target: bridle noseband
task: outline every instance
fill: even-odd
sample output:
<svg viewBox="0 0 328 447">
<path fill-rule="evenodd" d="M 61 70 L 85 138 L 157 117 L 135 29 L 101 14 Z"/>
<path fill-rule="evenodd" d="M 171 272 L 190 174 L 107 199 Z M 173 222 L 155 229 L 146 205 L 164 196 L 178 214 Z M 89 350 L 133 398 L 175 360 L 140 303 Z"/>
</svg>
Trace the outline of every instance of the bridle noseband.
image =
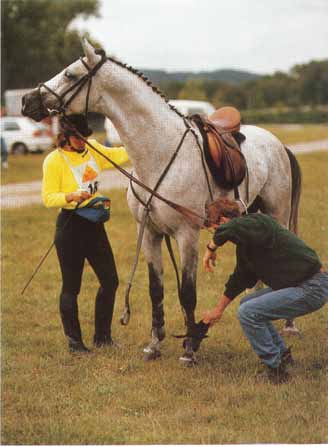
<svg viewBox="0 0 328 447">
<path fill-rule="evenodd" d="M 97 64 L 91 69 L 81 56 L 80 60 L 84 66 L 87 70 L 87 73 L 77 80 L 74 84 L 69 87 L 60 95 L 58 94 L 44 83 L 40 83 L 37 88 L 38 90 L 40 101 L 44 109 L 47 110 L 50 115 L 57 114 L 65 114 L 65 111 L 68 106 L 79 93 L 88 82 L 87 91 L 85 109 L 85 117 L 87 118 L 89 99 L 92 81 L 93 77 L 106 61 L 107 59 L 105 52 L 101 49 L 94 51 L 102 57 Z M 45 105 L 42 98 L 41 89 L 43 87 L 56 97 L 59 102 L 58 106 L 56 108 L 50 109 Z M 65 98 L 71 91 L 72 93 L 65 101 Z"/>
</svg>

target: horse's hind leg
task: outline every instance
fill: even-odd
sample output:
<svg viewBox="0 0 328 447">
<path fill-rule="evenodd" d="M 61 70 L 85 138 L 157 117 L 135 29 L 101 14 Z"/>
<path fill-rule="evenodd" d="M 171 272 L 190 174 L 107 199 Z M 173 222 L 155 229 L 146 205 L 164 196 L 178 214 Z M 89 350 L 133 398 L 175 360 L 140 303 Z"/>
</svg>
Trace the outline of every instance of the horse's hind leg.
<svg viewBox="0 0 328 447">
<path fill-rule="evenodd" d="M 196 361 L 195 355 L 193 349 L 193 337 L 195 330 L 195 318 L 194 314 L 197 302 L 196 289 L 197 264 L 198 262 L 198 239 L 199 233 L 186 227 L 183 232 L 178 235 L 177 240 L 179 247 L 182 271 L 182 280 L 180 296 L 179 295 L 180 301 L 184 315 L 187 332 L 187 336 L 183 344 L 185 350 L 184 354 L 180 357 L 180 361 L 189 365 L 193 365 Z"/>
<path fill-rule="evenodd" d="M 152 306 L 152 320 L 151 341 L 144 349 L 145 357 L 144 355 L 145 360 L 153 360 L 160 357 L 160 343 L 165 338 L 164 317 L 164 310 L 163 301 L 164 297 L 163 280 L 163 271 L 161 249 L 161 244 L 163 236 L 154 233 L 146 227 L 143 242 L 143 251 L 148 265 L 149 281 L 149 290 Z"/>
</svg>

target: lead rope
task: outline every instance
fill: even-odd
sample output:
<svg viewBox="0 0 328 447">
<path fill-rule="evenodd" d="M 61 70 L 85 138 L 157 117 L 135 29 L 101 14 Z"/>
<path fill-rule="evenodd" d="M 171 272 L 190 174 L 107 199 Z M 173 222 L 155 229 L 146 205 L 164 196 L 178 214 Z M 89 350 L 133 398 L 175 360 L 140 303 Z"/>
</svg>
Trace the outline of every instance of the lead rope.
<svg viewBox="0 0 328 447">
<path fill-rule="evenodd" d="M 130 319 L 131 311 L 129 299 L 130 291 L 132 287 L 132 283 L 134 276 L 138 263 L 145 228 L 146 224 L 151 208 L 151 202 L 156 192 L 174 161 L 180 150 L 182 146 L 186 136 L 191 129 L 187 127 L 176 149 L 168 163 L 159 178 L 148 199 L 146 203 L 142 200 L 136 192 L 132 185 L 132 178 L 130 178 L 130 185 L 132 186 L 131 190 L 137 199 L 144 207 L 142 219 L 139 230 L 137 244 L 136 253 L 133 265 L 130 274 L 125 294 L 125 307 L 120 319 L 121 325 L 127 325 Z"/>
<path fill-rule="evenodd" d="M 46 259 L 50 253 L 52 249 L 55 244 L 55 240 L 54 240 L 48 249 L 39 262 L 37 266 L 29 279 L 25 285 L 21 292 L 21 295 L 23 295 L 25 291 L 28 287 Z M 75 210 L 79 207 L 80 203 L 77 203 L 76 207 L 74 208 L 62 227 L 62 231 L 65 228 L 71 219 L 73 215 Z"/>
</svg>

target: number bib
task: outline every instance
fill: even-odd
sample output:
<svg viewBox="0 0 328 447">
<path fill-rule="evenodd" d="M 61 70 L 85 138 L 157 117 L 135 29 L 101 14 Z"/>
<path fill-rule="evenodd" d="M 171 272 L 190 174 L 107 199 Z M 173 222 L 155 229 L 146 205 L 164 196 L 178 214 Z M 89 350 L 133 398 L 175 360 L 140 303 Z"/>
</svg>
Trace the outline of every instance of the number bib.
<svg viewBox="0 0 328 447">
<path fill-rule="evenodd" d="M 89 153 L 90 159 L 87 161 L 77 166 L 73 166 L 67 156 L 61 150 L 60 152 L 69 166 L 74 177 L 78 185 L 78 189 L 87 190 L 91 195 L 95 194 L 99 186 L 99 182 L 98 177 L 101 172 L 94 158 L 90 152 Z"/>
</svg>

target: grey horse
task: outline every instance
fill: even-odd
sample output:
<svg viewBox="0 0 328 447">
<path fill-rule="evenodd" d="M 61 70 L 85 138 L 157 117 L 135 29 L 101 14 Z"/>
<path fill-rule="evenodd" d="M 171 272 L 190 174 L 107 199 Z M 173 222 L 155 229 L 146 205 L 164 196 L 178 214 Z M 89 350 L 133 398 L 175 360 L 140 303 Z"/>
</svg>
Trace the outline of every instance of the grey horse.
<svg viewBox="0 0 328 447">
<path fill-rule="evenodd" d="M 64 104 L 67 113 L 83 113 L 87 105 L 89 111 L 101 113 L 110 118 L 117 130 L 133 164 L 134 175 L 148 187 L 153 188 L 167 165 L 185 133 L 188 119 L 171 106 L 159 91 L 138 71 L 112 58 L 105 58 L 85 40 L 83 44 L 85 57 L 74 62 L 50 80 L 28 93 L 23 99 L 23 113 L 37 120 L 43 119 L 52 109 L 58 110 L 63 104 L 63 97 L 74 89 L 76 82 L 80 87 L 77 94 Z M 185 217 L 156 197 L 152 198 L 149 218 L 145 227 L 142 247 L 149 269 L 149 288 L 152 305 L 152 323 L 151 340 L 145 351 L 149 359 L 159 356 L 161 343 L 165 337 L 164 320 L 164 309 L 163 268 L 161 248 L 164 234 L 175 238 L 179 250 L 182 273 L 180 300 L 184 313 L 187 334 L 184 343 L 185 351 L 180 360 L 195 362 L 193 342 L 195 336 L 196 278 L 198 260 L 200 227 L 187 221 Z M 246 159 L 249 173 L 248 194 L 246 180 L 241 183 L 239 190 L 241 200 L 247 207 L 260 197 L 262 211 L 271 215 L 287 228 L 296 230 L 300 185 L 295 179 L 300 176 L 300 170 L 296 160 L 273 134 L 257 126 L 243 125 L 240 131 L 247 137 L 240 147 Z M 207 181 L 197 140 L 202 140 L 197 128 L 186 135 L 180 150 L 157 191 L 164 197 L 184 206 L 201 216 L 205 214 L 206 205 L 211 201 L 209 185 L 215 199 L 223 195 L 233 198 L 233 192 L 218 188 L 208 171 L 209 186 Z M 142 203 L 137 199 L 130 186 L 127 196 L 129 206 L 139 229 L 144 210 Z M 151 194 L 136 184 L 133 189 L 143 203 L 147 201 Z M 92 74 L 86 83 L 79 84 L 79 80 L 87 76 L 88 72 Z"/>
</svg>

